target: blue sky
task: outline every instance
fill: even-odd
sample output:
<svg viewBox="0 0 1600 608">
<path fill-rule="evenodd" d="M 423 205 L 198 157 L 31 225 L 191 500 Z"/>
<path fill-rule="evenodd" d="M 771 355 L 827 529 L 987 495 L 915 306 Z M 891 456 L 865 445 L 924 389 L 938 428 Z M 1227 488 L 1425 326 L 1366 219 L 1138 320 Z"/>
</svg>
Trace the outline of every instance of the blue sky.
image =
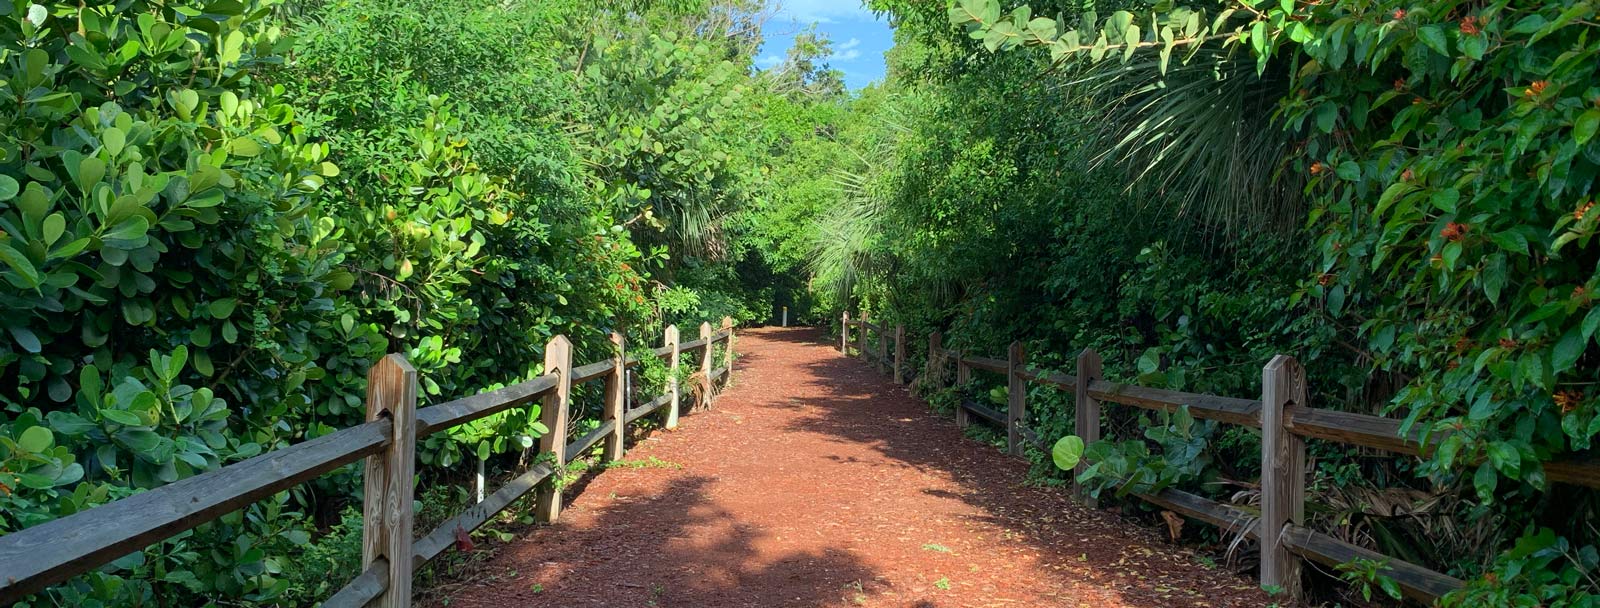
<svg viewBox="0 0 1600 608">
<path fill-rule="evenodd" d="M 847 87 L 854 90 L 883 78 L 886 69 L 883 55 L 893 44 L 892 33 L 886 19 L 878 17 L 855 0 L 774 0 L 778 7 L 775 14 L 767 23 L 764 31 L 766 42 L 757 56 L 757 66 L 766 69 L 781 63 L 793 41 L 794 36 L 813 23 L 834 42 L 834 53 L 829 62 L 831 67 L 844 72 Z"/>
</svg>

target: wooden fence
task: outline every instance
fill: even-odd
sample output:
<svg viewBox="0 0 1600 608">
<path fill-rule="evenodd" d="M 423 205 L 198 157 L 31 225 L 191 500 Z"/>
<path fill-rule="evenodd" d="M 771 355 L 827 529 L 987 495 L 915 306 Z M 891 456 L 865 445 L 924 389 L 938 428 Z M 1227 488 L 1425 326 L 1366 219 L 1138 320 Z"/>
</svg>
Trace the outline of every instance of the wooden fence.
<svg viewBox="0 0 1600 608">
<path fill-rule="evenodd" d="M 1412 456 L 1427 454 L 1442 439 L 1436 434 L 1423 443 L 1420 432 L 1403 436 L 1399 419 L 1309 407 L 1304 369 L 1293 357 L 1277 355 L 1264 367 L 1260 399 L 1224 397 L 1114 383 L 1103 379 L 1100 356 L 1090 348 L 1079 353 L 1075 375 L 1029 369 L 1021 342 L 1013 342 L 1005 359 L 983 357 L 944 348 L 940 332 L 929 336 L 928 378 L 937 382 L 953 362 L 958 386 L 970 382 L 973 369 L 1004 375 L 1009 390 L 1005 413 L 965 399 L 957 409 L 957 425 L 966 427 L 974 415 L 1007 429 L 1009 453 L 1021 456 L 1026 442 L 1048 451 L 1049 446 L 1027 427 L 1027 382 L 1034 382 L 1073 392 L 1075 405 L 1074 433 L 1088 444 L 1100 439 L 1100 409 L 1103 402 L 1171 413 L 1185 405 L 1194 417 L 1262 430 L 1261 495 L 1259 509 L 1223 503 L 1172 488 L 1136 496 L 1160 507 L 1257 540 L 1260 545 L 1260 575 L 1262 586 L 1281 588 L 1292 597 L 1299 596 L 1302 560 L 1309 559 L 1330 568 L 1362 558 L 1386 564 L 1383 573 L 1397 581 L 1406 597 L 1428 604 L 1463 585 L 1459 579 L 1360 547 L 1305 527 L 1304 512 L 1307 474 L 1305 440 L 1320 439 Z M 1600 489 L 1600 465 L 1589 462 L 1547 462 L 1543 464 L 1547 481 Z M 850 321 L 847 313 L 843 316 L 841 347 L 848 346 L 850 327 L 863 327 L 859 341 L 865 358 L 867 329 L 883 330 L 862 321 Z M 896 327 L 897 369 L 903 364 L 904 328 Z M 1080 486 L 1079 495 L 1093 505 Z M 1081 473 L 1087 465 L 1080 463 L 1076 472 Z"/>
<path fill-rule="evenodd" d="M 725 318 L 719 331 L 702 323 L 697 341 L 680 342 L 677 327 L 666 327 L 663 345 L 652 353 L 666 359 L 673 371 L 667 393 L 645 403 L 629 403 L 625 374 L 641 360 L 626 354 L 623 336 L 613 333 L 613 358 L 573 368 L 570 342 L 562 335 L 551 340 L 545 348 L 545 374 L 528 382 L 417 410 L 417 373 L 400 354 L 388 355 L 369 371 L 367 422 L 30 528 L 0 536 L 0 605 L 9 605 L 25 597 L 365 457 L 363 571 L 323 605 L 330 607 L 410 607 L 412 573 L 440 555 L 452 544 L 458 531 L 472 532 L 526 493 L 536 490 L 536 520 L 554 523 L 561 512 L 561 495 L 555 479 L 565 464 L 604 440 L 604 457 L 614 461 L 624 456 L 627 425 L 665 408 L 665 428 L 677 427 L 682 389 L 676 380 L 681 353 L 701 352 L 698 372 L 707 385 L 700 395 L 708 401 L 712 386 L 730 375 L 733 355 L 733 322 Z M 538 462 L 479 503 L 448 520 L 420 539 L 413 538 L 413 478 L 416 440 L 447 429 L 537 401 L 541 403 L 541 421 L 550 431 L 540 439 Z M 571 386 L 600 378 L 605 382 L 603 420 L 598 428 L 572 441 L 566 437 Z M 721 366 L 714 369 L 713 348 L 719 341 L 727 344 Z"/>
<path fill-rule="evenodd" d="M 854 345 L 860 358 L 875 364 L 880 373 L 891 373 L 896 384 L 904 384 L 908 379 L 904 363 L 906 355 L 905 346 L 905 331 L 903 325 L 897 325 L 891 333 L 883 326 L 869 322 L 864 313 L 861 320 L 852 321 L 847 312 L 843 314 L 841 327 L 840 348 L 843 354 L 849 355 L 852 346 L 851 327 L 858 328 Z M 873 346 L 869 347 L 869 333 L 877 333 L 877 340 Z M 892 359 L 889 349 L 891 339 L 893 343 Z"/>
</svg>

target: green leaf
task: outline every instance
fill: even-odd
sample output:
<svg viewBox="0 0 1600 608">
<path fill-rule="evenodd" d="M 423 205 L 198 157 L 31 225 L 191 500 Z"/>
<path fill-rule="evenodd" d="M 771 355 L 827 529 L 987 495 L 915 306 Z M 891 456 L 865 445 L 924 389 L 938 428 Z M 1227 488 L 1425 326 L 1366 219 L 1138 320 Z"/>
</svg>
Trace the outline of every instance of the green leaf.
<svg viewBox="0 0 1600 608">
<path fill-rule="evenodd" d="M 1574 139 L 1577 144 L 1581 146 L 1589 142 L 1600 128 L 1600 109 L 1591 109 L 1580 115 L 1575 122 L 1573 132 Z M 0 200 L 5 200 L 1 196 Z"/>
<path fill-rule="evenodd" d="M 1587 341 L 1582 332 L 1581 328 L 1575 327 L 1565 334 L 1555 345 L 1552 353 L 1551 360 L 1555 373 L 1559 374 L 1573 368 L 1584 352 Z"/>
<path fill-rule="evenodd" d="M 132 426 L 137 427 L 146 425 L 144 421 L 134 413 L 123 410 L 113 409 L 104 409 L 99 411 L 104 419 L 126 426 Z"/>
<path fill-rule="evenodd" d="M 114 127 L 110 127 L 105 130 L 100 137 L 102 145 L 113 159 L 117 158 L 126 146 L 126 135 L 121 129 Z"/>
<path fill-rule="evenodd" d="M 1085 447 L 1084 442 L 1081 437 L 1069 435 L 1057 441 L 1052 448 L 1051 453 L 1054 464 L 1061 470 L 1071 471 L 1080 463 Z"/>
<path fill-rule="evenodd" d="M 1343 161 L 1336 169 L 1336 175 L 1342 179 L 1349 181 L 1359 181 L 1361 176 L 1360 165 L 1352 161 Z"/>
<path fill-rule="evenodd" d="M 20 184 L 13 178 L 6 175 L 0 175 L 0 202 L 8 201 L 14 198 L 20 192 Z"/>
<path fill-rule="evenodd" d="M 13 326 L 8 329 L 18 345 L 22 347 L 26 352 L 36 354 L 41 352 L 42 348 L 42 344 L 36 334 L 27 327 L 19 326 Z"/>
<path fill-rule="evenodd" d="M 1493 503 L 1493 495 L 1498 483 L 1498 475 L 1494 467 L 1486 461 L 1479 466 L 1474 476 L 1473 482 L 1480 501 L 1484 503 Z"/>
<path fill-rule="evenodd" d="M 1488 448 L 1489 462 L 1498 470 L 1511 479 L 1519 479 L 1521 474 L 1521 461 L 1520 452 L 1508 442 L 1497 441 L 1490 444 Z"/>
<path fill-rule="evenodd" d="M 37 454 L 46 450 L 54 445 L 54 437 L 50 429 L 42 426 L 33 426 L 23 431 L 17 441 L 18 446 L 24 451 Z"/>
<path fill-rule="evenodd" d="M 1445 32 L 1440 26 L 1435 24 L 1421 27 L 1418 31 L 1418 35 L 1424 45 L 1444 56 L 1450 57 L 1448 37 Z"/>
<path fill-rule="evenodd" d="M 207 307 L 212 316 L 217 319 L 226 319 L 230 317 L 235 309 L 237 304 L 237 300 L 233 298 L 223 298 L 213 302 Z"/>
<path fill-rule="evenodd" d="M 29 287 L 37 288 L 41 283 L 39 272 L 27 257 L 6 243 L 0 243 L 0 260 L 18 274 Z"/>
<path fill-rule="evenodd" d="M 480 442 L 477 448 L 477 456 L 480 461 L 486 461 L 490 456 L 490 444 L 486 441 L 480 441 Z"/>
</svg>

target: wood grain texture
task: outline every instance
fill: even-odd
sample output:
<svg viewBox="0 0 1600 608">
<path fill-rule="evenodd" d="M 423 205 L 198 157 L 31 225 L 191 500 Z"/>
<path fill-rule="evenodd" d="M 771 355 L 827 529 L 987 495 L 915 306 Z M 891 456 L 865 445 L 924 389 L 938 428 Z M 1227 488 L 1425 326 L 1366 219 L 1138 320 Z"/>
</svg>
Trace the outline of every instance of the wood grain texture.
<svg viewBox="0 0 1600 608">
<path fill-rule="evenodd" d="M 606 377 L 602 418 L 602 422 L 615 422 L 612 433 L 605 437 L 604 459 L 608 461 L 617 461 L 622 459 L 626 451 L 625 441 L 627 428 L 624 420 L 626 405 L 626 374 L 623 360 L 626 355 L 626 337 L 619 332 L 612 332 L 609 337 L 613 353 L 613 372 Z"/>
<path fill-rule="evenodd" d="M 233 511 L 382 450 L 392 435 L 392 422 L 385 418 L 339 431 L 71 515 L 0 536 L 0 605 L 10 605 L 22 598 Z"/>
<path fill-rule="evenodd" d="M 1189 393 L 1114 383 L 1095 378 L 1088 387 L 1089 394 L 1099 400 L 1159 411 L 1173 411 L 1186 404 L 1194 417 L 1256 428 L 1260 428 L 1260 402 L 1253 400 Z"/>
<path fill-rule="evenodd" d="M 656 411 L 664 409 L 671 401 L 671 394 L 665 394 L 655 398 L 650 401 L 635 407 L 628 410 L 625 417 L 625 422 L 630 424 L 639 419 L 647 416 Z"/>
<path fill-rule="evenodd" d="M 564 456 L 563 463 L 570 463 L 580 457 L 615 431 L 616 423 L 612 421 L 607 421 L 600 424 L 595 428 L 568 443 L 563 450 Z"/>
<path fill-rule="evenodd" d="M 1098 398 L 1091 390 L 1092 384 L 1103 377 L 1103 364 L 1100 355 L 1092 349 L 1083 349 L 1076 359 L 1076 377 L 1079 381 L 1074 384 L 1074 434 L 1081 438 L 1086 446 L 1099 440 L 1101 434 L 1100 423 L 1100 404 Z M 1090 506 L 1096 506 L 1097 502 L 1086 490 L 1083 486 L 1075 481 L 1078 497 Z M 1074 469 L 1074 480 L 1084 473 L 1089 465 L 1081 460 Z"/>
<path fill-rule="evenodd" d="M 1007 387 L 1008 407 L 1006 424 L 1008 443 L 1008 453 L 1015 456 L 1022 456 L 1024 449 L 1024 440 L 1020 432 L 1020 426 L 1026 421 L 1026 382 L 1019 373 L 1025 369 L 1025 355 L 1022 343 L 1014 340 L 1008 349 L 1007 372 Z"/>
<path fill-rule="evenodd" d="M 544 394 L 540 414 L 540 421 L 548 430 L 540 439 L 540 454 L 548 454 L 556 471 L 566 464 L 566 438 L 568 422 L 568 407 L 571 389 L 571 344 L 565 336 L 556 336 L 546 345 L 544 368 L 546 374 L 554 374 L 558 377 L 555 389 Z M 536 501 L 535 520 L 544 523 L 553 523 L 559 518 L 561 507 L 561 493 L 552 478 L 539 485 Z"/>
<path fill-rule="evenodd" d="M 841 318 L 840 345 L 840 353 L 848 357 L 849 351 L 849 339 L 851 322 L 848 311 L 842 313 Z"/>
<path fill-rule="evenodd" d="M 388 585 L 389 565 L 385 558 L 365 569 L 345 586 L 322 603 L 322 608 L 364 608 L 386 590 Z"/>
<path fill-rule="evenodd" d="M 556 386 L 556 375 L 546 374 L 530 381 L 417 410 L 417 437 L 423 437 L 513 408 L 529 404 L 541 397 Z"/>
<path fill-rule="evenodd" d="M 675 429 L 679 426 L 680 408 L 680 390 L 678 376 L 680 365 L 680 331 L 676 325 L 669 325 L 664 331 L 665 348 L 669 349 L 668 360 L 669 371 L 667 383 L 668 395 L 670 399 L 669 407 L 664 425 L 667 430 Z"/>
<path fill-rule="evenodd" d="M 1146 501 L 1182 515 L 1196 519 L 1218 527 L 1227 535 L 1223 537 L 1225 543 L 1234 534 L 1242 533 L 1249 538 L 1259 538 L 1257 525 L 1259 518 L 1259 513 L 1246 510 L 1234 505 L 1223 503 L 1179 490 L 1169 488 L 1157 493 L 1151 494 L 1139 493 L 1135 495 Z"/>
<path fill-rule="evenodd" d="M 365 476 L 363 544 L 363 569 L 371 567 L 380 559 L 387 560 L 389 567 L 387 588 L 370 604 L 378 608 L 409 608 L 411 601 L 412 572 L 413 478 L 415 463 L 417 372 L 401 355 L 391 354 L 382 359 L 368 371 L 367 418 L 369 422 L 385 418 L 391 421 L 391 439 L 383 451 L 368 457 Z"/>
<path fill-rule="evenodd" d="M 700 373 L 706 386 L 702 393 L 700 407 L 708 408 L 712 405 L 713 381 L 711 377 L 712 361 L 714 352 L 712 336 L 712 328 L 708 322 L 703 322 L 700 327 L 700 338 L 707 343 L 707 347 L 703 349 L 700 364 Z"/>
<path fill-rule="evenodd" d="M 734 362 L 735 352 L 734 323 L 731 317 L 724 317 L 722 323 L 723 330 L 721 333 L 725 335 L 726 341 L 724 347 L 724 358 L 723 367 L 727 370 L 731 371 Z M 725 379 L 731 382 L 731 375 Z"/>
<path fill-rule="evenodd" d="M 963 360 L 968 367 L 1001 374 L 1007 374 L 1007 363 L 1005 360 L 969 355 L 964 355 Z"/>
<path fill-rule="evenodd" d="M 1292 599 L 1301 596 L 1301 561 L 1284 542 L 1283 535 L 1287 526 L 1304 524 L 1305 476 L 1305 442 L 1285 427 L 1285 409 L 1307 405 L 1307 394 L 1304 371 L 1294 358 L 1279 354 L 1263 369 L 1262 386 L 1262 416 L 1261 537 L 1260 578 L 1264 586 L 1281 588 Z"/>
<path fill-rule="evenodd" d="M 1293 552 L 1331 568 L 1359 559 L 1373 560 L 1385 563 L 1382 573 L 1398 582 L 1404 596 L 1425 605 L 1433 605 L 1438 598 L 1465 586 L 1463 581 L 1402 560 L 1392 558 L 1291 523 L 1283 532 L 1284 544 Z"/>
<path fill-rule="evenodd" d="M 574 385 L 608 377 L 619 362 L 614 358 L 608 358 L 604 360 L 577 367 L 571 370 L 570 382 Z"/>
<path fill-rule="evenodd" d="M 476 530 L 494 516 L 531 491 L 552 474 L 553 470 L 549 463 L 538 463 L 494 492 L 483 501 L 468 507 L 460 513 L 439 525 L 426 536 L 416 541 L 413 546 L 413 570 L 419 569 L 440 555 L 455 543 L 457 529 L 469 533 Z"/>
</svg>

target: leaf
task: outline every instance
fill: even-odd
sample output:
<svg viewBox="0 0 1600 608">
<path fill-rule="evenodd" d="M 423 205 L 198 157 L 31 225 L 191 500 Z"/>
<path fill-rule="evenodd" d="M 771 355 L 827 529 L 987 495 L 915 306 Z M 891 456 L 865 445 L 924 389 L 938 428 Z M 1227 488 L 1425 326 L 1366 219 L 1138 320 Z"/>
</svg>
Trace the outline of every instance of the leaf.
<svg viewBox="0 0 1600 608">
<path fill-rule="evenodd" d="M 487 461 L 491 454 L 490 444 L 486 441 L 480 441 L 480 442 L 477 448 L 477 456 L 480 461 Z"/>
<path fill-rule="evenodd" d="M 1575 142 L 1580 146 L 1589 142 L 1600 128 L 1600 109 L 1590 109 L 1581 115 L 1575 122 L 1573 132 Z M 0 200 L 4 200 L 3 196 L 0 196 Z"/>
<path fill-rule="evenodd" d="M 1361 174 L 1360 165 L 1352 161 L 1343 161 L 1336 169 L 1336 175 L 1342 179 L 1349 181 L 1359 181 Z"/>
<path fill-rule="evenodd" d="M 6 175 L 0 175 L 0 202 L 8 201 L 14 198 L 20 192 L 20 184 L 13 178 Z"/>
<path fill-rule="evenodd" d="M 3 262 L 20 276 L 29 287 L 37 288 L 41 283 L 41 279 L 37 269 L 27 257 L 6 243 L 0 243 L 0 262 Z"/>
<path fill-rule="evenodd" d="M 1418 31 L 1418 36 L 1424 44 L 1433 50 L 1446 57 L 1450 57 L 1448 37 L 1440 25 L 1435 24 L 1421 27 Z"/>
<path fill-rule="evenodd" d="M 35 333 L 26 327 L 18 326 L 13 326 L 8 329 L 18 345 L 22 347 L 26 352 L 36 354 L 40 353 L 42 349 L 40 340 Z"/>
<path fill-rule="evenodd" d="M 1051 453 L 1054 464 L 1061 470 L 1072 471 L 1081 461 L 1085 446 L 1082 438 L 1074 435 L 1068 435 L 1057 441 L 1052 448 Z"/>
<path fill-rule="evenodd" d="M 1493 495 L 1498 483 L 1498 475 L 1494 467 L 1486 461 L 1479 466 L 1474 476 L 1473 482 L 1480 501 L 1484 503 L 1493 503 Z"/>
<path fill-rule="evenodd" d="M 102 417 L 110 421 L 126 426 L 131 426 L 135 427 L 144 426 L 145 422 L 135 414 L 124 410 L 112 409 L 105 409 L 100 411 Z"/>
<path fill-rule="evenodd" d="M 1521 475 L 1521 461 L 1520 452 L 1511 444 L 1501 441 L 1497 441 L 1490 444 L 1488 448 L 1489 461 L 1494 467 L 1511 479 L 1518 479 Z"/>
<path fill-rule="evenodd" d="M 42 426 L 32 426 L 23 431 L 17 441 L 18 446 L 24 451 L 37 454 L 43 452 L 54 445 L 54 437 L 50 429 Z"/>
<path fill-rule="evenodd" d="M 113 159 L 117 158 L 126 146 L 126 135 L 121 129 L 114 127 L 110 127 L 103 132 L 100 137 L 102 145 Z"/>
<path fill-rule="evenodd" d="M 1587 343 L 1581 328 L 1575 327 L 1565 334 L 1555 345 L 1551 356 L 1551 360 L 1555 373 L 1560 374 L 1574 367 L 1584 351 Z"/>
<path fill-rule="evenodd" d="M 213 317 L 220 320 L 229 318 L 232 314 L 236 307 L 238 302 L 235 298 L 224 298 L 212 302 L 208 307 L 208 310 Z"/>
</svg>

